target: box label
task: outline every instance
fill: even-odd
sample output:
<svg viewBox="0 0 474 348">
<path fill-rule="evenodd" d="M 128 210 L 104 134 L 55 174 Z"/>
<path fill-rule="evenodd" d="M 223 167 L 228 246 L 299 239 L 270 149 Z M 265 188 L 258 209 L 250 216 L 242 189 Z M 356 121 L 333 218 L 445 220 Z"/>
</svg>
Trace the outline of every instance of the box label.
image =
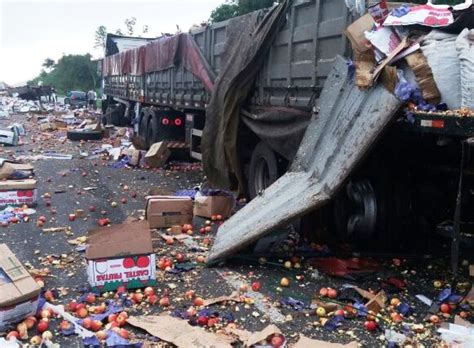
<svg viewBox="0 0 474 348">
<path fill-rule="evenodd" d="M 25 205 L 32 206 L 36 204 L 37 200 L 37 189 L 33 189 L 29 190 L 18 190 L 4 191 L 0 191 L 0 206 L 14 205 L 17 206 Z"/>
<path fill-rule="evenodd" d="M 89 283 L 94 287 L 100 287 L 110 283 L 124 284 L 135 280 L 142 281 L 152 280 L 156 279 L 155 271 L 156 267 L 155 254 L 151 254 L 149 255 L 131 256 L 129 257 L 113 259 L 93 260 L 88 260 L 88 273 Z"/>
</svg>

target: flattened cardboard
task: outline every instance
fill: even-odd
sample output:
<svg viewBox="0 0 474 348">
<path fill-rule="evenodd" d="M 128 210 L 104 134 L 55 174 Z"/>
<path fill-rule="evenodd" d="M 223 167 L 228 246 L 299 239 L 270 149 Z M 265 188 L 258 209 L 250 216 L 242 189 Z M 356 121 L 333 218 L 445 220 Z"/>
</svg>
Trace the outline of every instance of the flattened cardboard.
<svg viewBox="0 0 474 348">
<path fill-rule="evenodd" d="M 196 196 L 194 202 L 194 215 L 203 217 L 210 218 L 214 215 L 222 215 L 223 218 L 227 218 L 231 214 L 234 207 L 234 198 L 230 196 Z"/>
<path fill-rule="evenodd" d="M 153 253 L 151 233 L 146 222 L 139 222 L 127 223 L 119 225 L 115 225 L 105 228 L 97 228 L 89 232 L 89 244 L 85 255 L 87 259 L 113 258 L 131 255 L 148 254 Z"/>
<path fill-rule="evenodd" d="M 23 180 L 12 180 L 0 181 L 0 191 L 17 190 L 31 190 L 36 189 L 37 181 L 34 179 L 25 179 Z"/>
<path fill-rule="evenodd" d="M 192 223 L 193 213 L 193 203 L 190 197 L 166 196 L 147 196 L 146 215 L 146 219 L 148 220 L 150 229 L 170 227 L 174 225 L 181 225 L 189 223 Z"/>
<path fill-rule="evenodd" d="M 145 156 L 145 162 L 152 168 L 156 168 L 161 167 L 165 164 L 171 153 L 168 147 L 166 142 L 160 142 L 152 145 L 148 151 Z"/>
<path fill-rule="evenodd" d="M 28 315 L 35 314 L 38 302 L 38 298 L 41 289 L 35 281 L 9 248 L 6 244 L 0 244 L 0 329 L 7 325 L 9 325 L 21 320 Z"/>
</svg>

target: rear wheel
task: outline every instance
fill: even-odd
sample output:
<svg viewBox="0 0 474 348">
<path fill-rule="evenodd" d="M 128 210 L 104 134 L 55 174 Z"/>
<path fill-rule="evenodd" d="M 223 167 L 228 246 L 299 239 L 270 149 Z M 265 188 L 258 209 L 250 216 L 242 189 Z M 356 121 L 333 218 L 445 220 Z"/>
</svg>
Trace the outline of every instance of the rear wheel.
<svg viewBox="0 0 474 348">
<path fill-rule="evenodd" d="M 152 115 L 149 120 L 147 128 L 146 144 L 147 148 L 151 147 L 156 141 L 157 143 L 158 133 L 158 122 L 156 118 Z"/>
<path fill-rule="evenodd" d="M 250 199 L 254 198 L 274 182 L 278 179 L 279 175 L 277 155 L 267 144 L 261 141 L 253 151 L 250 163 L 248 183 L 248 191 Z"/>
</svg>

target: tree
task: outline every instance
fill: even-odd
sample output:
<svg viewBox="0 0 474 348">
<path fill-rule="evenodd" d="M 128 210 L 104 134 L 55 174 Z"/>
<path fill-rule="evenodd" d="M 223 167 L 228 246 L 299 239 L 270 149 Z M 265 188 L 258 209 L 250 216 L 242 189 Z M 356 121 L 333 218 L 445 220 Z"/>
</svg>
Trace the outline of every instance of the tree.
<svg viewBox="0 0 474 348">
<path fill-rule="evenodd" d="M 108 33 L 108 29 L 102 25 L 96 28 L 95 35 L 94 48 L 101 48 L 105 50 L 107 33 Z M 124 32 L 129 36 L 133 36 L 136 31 L 137 20 L 134 16 L 130 18 L 126 18 L 124 21 L 126 29 L 123 31 L 120 27 L 113 32 L 117 35 L 124 35 Z M 149 32 L 149 26 L 143 24 L 141 34 L 145 34 Z"/>
<path fill-rule="evenodd" d="M 54 66 L 55 65 L 55 61 L 54 60 L 50 58 L 46 58 L 43 63 L 42 66 L 43 67 L 48 70 L 50 71 Z"/>
<path fill-rule="evenodd" d="M 238 11 L 239 9 L 237 4 L 235 3 L 225 3 L 221 5 L 220 5 L 212 11 L 209 21 L 212 23 L 220 22 L 234 17 L 238 16 Z"/>
<path fill-rule="evenodd" d="M 94 48 L 101 48 L 105 49 L 107 32 L 107 28 L 104 26 L 99 26 L 96 30 L 95 35 L 95 39 Z"/>
<path fill-rule="evenodd" d="M 60 94 L 70 90 L 83 90 L 85 91 L 99 87 L 98 85 L 99 77 L 97 73 L 97 62 L 91 59 L 92 58 L 90 54 L 83 55 L 63 55 L 58 61 L 54 68 L 49 72 L 42 70 L 39 76 L 27 83 L 36 85 L 41 82 L 44 85 L 54 86 Z"/>
<path fill-rule="evenodd" d="M 273 0 L 233 0 L 222 4 L 212 11 L 209 21 L 212 23 L 223 21 L 235 17 L 240 16 L 259 9 L 271 7 L 276 2 Z"/>
<path fill-rule="evenodd" d="M 124 21 L 127 31 L 127 35 L 132 36 L 133 36 L 134 32 L 134 28 L 136 24 L 136 19 L 135 17 L 131 17 L 131 18 L 128 19 L 128 18 Z"/>
</svg>

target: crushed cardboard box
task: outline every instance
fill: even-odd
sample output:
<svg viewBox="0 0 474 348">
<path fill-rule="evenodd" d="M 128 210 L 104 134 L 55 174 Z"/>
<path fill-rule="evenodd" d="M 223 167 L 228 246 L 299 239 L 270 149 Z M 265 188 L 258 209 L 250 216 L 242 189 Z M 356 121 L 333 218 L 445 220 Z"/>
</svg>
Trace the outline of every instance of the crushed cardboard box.
<svg viewBox="0 0 474 348">
<path fill-rule="evenodd" d="M 106 228 L 98 228 L 90 231 L 88 236 L 89 244 L 85 255 L 87 263 L 87 272 L 90 285 L 95 289 L 102 291 L 110 291 L 115 290 L 122 285 L 128 288 L 138 288 L 148 286 L 152 286 L 156 284 L 156 269 L 155 254 L 153 250 L 152 243 L 151 233 L 146 222 L 130 222 Z"/>
<path fill-rule="evenodd" d="M 146 206 L 146 219 L 148 220 L 150 229 L 170 227 L 174 225 L 180 225 L 192 223 L 193 215 L 193 203 L 190 197 L 168 196 L 148 196 Z"/>
<path fill-rule="evenodd" d="M 9 248 L 6 244 L 0 244 L 0 330 L 17 323 L 26 317 L 35 314 L 38 306 L 39 296 L 41 289 L 32 277 Z"/>
<path fill-rule="evenodd" d="M 226 195 L 224 196 L 203 196 L 199 194 L 195 196 L 194 205 L 194 209 L 193 211 L 195 216 L 210 218 L 216 215 L 222 215 L 223 219 L 229 217 L 232 212 L 235 205 L 235 199 L 231 196 Z"/>
<path fill-rule="evenodd" d="M 148 151 L 145 156 L 145 162 L 152 168 L 156 168 L 161 167 L 165 164 L 171 153 L 166 142 L 159 142 L 152 145 Z"/>
</svg>

